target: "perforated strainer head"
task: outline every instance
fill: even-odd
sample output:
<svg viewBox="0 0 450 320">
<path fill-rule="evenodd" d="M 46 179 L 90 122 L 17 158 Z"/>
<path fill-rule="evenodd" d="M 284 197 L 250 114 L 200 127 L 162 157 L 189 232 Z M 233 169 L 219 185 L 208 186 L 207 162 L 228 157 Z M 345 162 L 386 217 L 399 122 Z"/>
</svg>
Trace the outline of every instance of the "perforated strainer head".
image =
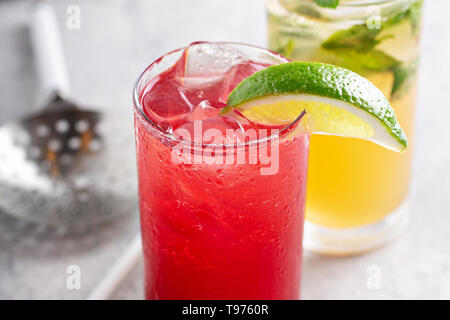
<svg viewBox="0 0 450 320">
<path fill-rule="evenodd" d="M 61 232 L 68 228 L 82 229 L 104 221 L 117 214 L 132 212 L 135 207 L 136 179 L 134 160 L 134 143 L 130 126 L 125 126 L 123 118 L 87 111 L 80 111 L 64 101 L 57 101 L 59 111 L 47 111 L 36 116 L 27 118 L 20 122 L 8 124 L 0 129 L 0 207 L 3 211 L 25 219 L 50 226 Z"/>
</svg>

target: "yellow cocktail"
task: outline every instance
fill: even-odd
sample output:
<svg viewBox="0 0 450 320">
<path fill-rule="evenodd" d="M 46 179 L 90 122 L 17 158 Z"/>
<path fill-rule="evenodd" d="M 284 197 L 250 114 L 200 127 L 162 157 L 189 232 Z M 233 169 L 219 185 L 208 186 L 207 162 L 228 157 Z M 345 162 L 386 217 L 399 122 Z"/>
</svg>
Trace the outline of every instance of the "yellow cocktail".
<svg viewBox="0 0 450 320">
<path fill-rule="evenodd" d="M 306 230 L 305 246 L 313 250 L 331 253 L 349 253 L 369 250 L 391 239 L 401 226 L 405 217 L 404 213 L 410 180 L 414 109 L 416 94 L 416 73 L 419 55 L 419 37 L 422 0 L 405 0 L 375 1 L 369 6 L 366 1 L 342 1 L 336 9 L 319 7 L 313 0 L 267 0 L 269 47 L 294 60 L 317 61 L 339 65 L 359 73 L 373 82 L 389 98 L 401 125 L 409 138 L 410 146 L 406 152 L 399 154 L 362 140 L 324 135 L 313 135 L 311 142 L 306 215 L 310 228 Z"/>
</svg>

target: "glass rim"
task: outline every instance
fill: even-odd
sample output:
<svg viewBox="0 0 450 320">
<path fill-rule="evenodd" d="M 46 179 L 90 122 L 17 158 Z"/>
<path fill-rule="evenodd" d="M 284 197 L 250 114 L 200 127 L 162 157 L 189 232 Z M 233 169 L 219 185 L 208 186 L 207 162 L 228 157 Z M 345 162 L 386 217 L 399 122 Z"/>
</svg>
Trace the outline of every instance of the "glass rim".
<svg viewBox="0 0 450 320">
<path fill-rule="evenodd" d="M 379 5 L 397 1 L 403 1 L 401 0 L 357 0 L 359 1 L 348 2 L 344 2 L 340 3 L 338 7 L 336 9 L 340 8 L 339 7 L 339 6 L 344 7 L 359 7 L 368 6 Z"/>
<path fill-rule="evenodd" d="M 403 0 L 354 0 L 356 1 L 349 2 L 345 2 L 339 3 L 338 7 L 335 9 L 328 8 L 331 10 L 338 10 L 340 6 L 341 7 L 360 7 L 378 5 L 395 2 L 398 1 L 405 1 Z"/>
<path fill-rule="evenodd" d="M 275 138 L 280 138 L 287 133 L 303 119 L 306 113 L 304 110 L 297 118 L 276 132 L 265 137 L 243 142 L 227 144 L 212 144 L 200 143 L 176 138 L 174 134 L 166 131 L 159 126 L 147 116 L 143 109 L 143 106 L 141 102 L 139 88 L 146 73 L 157 64 L 160 63 L 163 58 L 181 51 L 188 47 L 186 46 L 171 51 L 161 56 L 148 65 L 139 75 L 133 87 L 133 97 L 134 109 L 136 110 L 146 123 L 150 125 L 151 129 L 158 133 L 163 138 L 167 139 L 172 142 L 189 145 L 192 147 L 212 147 L 216 148 L 223 147 L 242 147 L 249 146 L 263 142 L 269 141 Z M 220 42 L 198 41 L 188 45 L 206 44 L 223 45 L 230 44 L 264 51 L 275 57 L 285 61 L 284 64 L 291 61 L 280 54 L 268 49 L 254 45 L 237 42 Z"/>
<path fill-rule="evenodd" d="M 348 2 L 343 2 L 339 3 L 338 7 L 333 9 L 333 8 L 320 7 L 322 8 L 320 9 L 327 10 L 338 10 L 343 7 L 349 8 L 356 7 L 362 7 L 369 6 L 380 5 L 397 2 L 406 1 L 404 0 L 354 0 L 356 1 Z M 311 2 L 314 0 L 296 0 L 299 2 Z M 279 1 L 281 0 L 276 0 Z"/>
</svg>

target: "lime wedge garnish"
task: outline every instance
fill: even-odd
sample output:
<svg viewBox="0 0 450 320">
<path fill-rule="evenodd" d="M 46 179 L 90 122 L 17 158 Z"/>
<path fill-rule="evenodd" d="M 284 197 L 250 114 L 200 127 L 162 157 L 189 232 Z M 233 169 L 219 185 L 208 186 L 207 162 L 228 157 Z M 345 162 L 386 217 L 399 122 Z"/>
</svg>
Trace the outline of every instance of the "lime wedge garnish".
<svg viewBox="0 0 450 320">
<path fill-rule="evenodd" d="M 403 151 L 407 146 L 407 139 L 397 120 L 394 112 L 384 94 L 369 81 L 355 73 L 346 69 L 326 64 L 307 62 L 291 62 L 272 66 L 255 73 L 241 82 L 230 94 L 227 102 L 229 106 L 239 109 L 246 117 L 255 122 L 267 124 L 286 124 L 294 121 L 304 109 L 307 113 L 310 129 L 314 133 L 330 134 L 365 139 L 395 151 Z"/>
</svg>

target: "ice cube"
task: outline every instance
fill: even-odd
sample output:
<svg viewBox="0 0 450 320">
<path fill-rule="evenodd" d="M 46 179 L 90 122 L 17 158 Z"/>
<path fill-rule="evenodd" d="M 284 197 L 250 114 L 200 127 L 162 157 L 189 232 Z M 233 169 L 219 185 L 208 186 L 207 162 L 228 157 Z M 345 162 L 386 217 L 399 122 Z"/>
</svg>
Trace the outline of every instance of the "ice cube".
<svg viewBox="0 0 450 320">
<path fill-rule="evenodd" d="M 163 129 L 168 132 L 183 126 L 189 127 L 189 123 L 198 120 L 203 121 L 205 125 L 214 124 L 219 129 L 237 126 L 242 129 L 238 119 L 219 116 L 220 110 L 226 106 L 226 102 L 229 94 L 240 81 L 254 73 L 266 67 L 266 65 L 248 61 L 244 54 L 233 46 L 225 44 L 193 43 L 184 50 L 176 63 L 151 81 L 148 85 L 142 99 L 144 110 L 148 117 Z M 223 141 L 228 140 L 224 137 Z"/>
<path fill-rule="evenodd" d="M 203 100 L 196 106 L 194 108 L 190 114 L 189 113 L 188 119 L 191 121 L 199 120 L 203 120 L 217 116 L 218 116 L 222 109 L 223 108 L 227 106 L 225 103 L 219 101 L 211 100 Z"/>
<path fill-rule="evenodd" d="M 223 75 L 219 76 L 209 77 L 186 77 L 182 79 L 184 90 L 185 96 L 190 102 L 193 106 L 199 105 L 203 101 L 209 99 L 217 99 L 221 91 L 222 85 Z"/>
<path fill-rule="evenodd" d="M 193 108 L 192 104 L 186 96 L 185 89 L 177 79 L 166 79 L 164 73 L 159 80 L 155 82 L 153 86 L 149 88 L 143 99 L 144 111 L 151 120 L 162 127 L 168 125 L 175 127 L 186 118 Z"/>
<path fill-rule="evenodd" d="M 212 43 L 194 42 L 188 46 L 187 51 L 188 50 L 185 76 L 189 77 L 222 75 L 232 66 L 237 64 L 244 59 L 243 53 L 230 45 L 224 44 Z"/>
<path fill-rule="evenodd" d="M 186 68 L 188 57 L 188 50 L 187 48 L 182 51 L 182 53 L 180 57 L 177 61 L 171 68 L 170 72 L 173 78 L 181 78 L 185 76 Z"/>
<path fill-rule="evenodd" d="M 255 73 L 269 66 L 267 63 L 267 65 L 250 61 L 242 61 L 238 64 L 233 66 L 226 74 L 223 80 L 221 89 L 220 98 L 226 101 L 230 93 L 241 81 Z"/>
</svg>

